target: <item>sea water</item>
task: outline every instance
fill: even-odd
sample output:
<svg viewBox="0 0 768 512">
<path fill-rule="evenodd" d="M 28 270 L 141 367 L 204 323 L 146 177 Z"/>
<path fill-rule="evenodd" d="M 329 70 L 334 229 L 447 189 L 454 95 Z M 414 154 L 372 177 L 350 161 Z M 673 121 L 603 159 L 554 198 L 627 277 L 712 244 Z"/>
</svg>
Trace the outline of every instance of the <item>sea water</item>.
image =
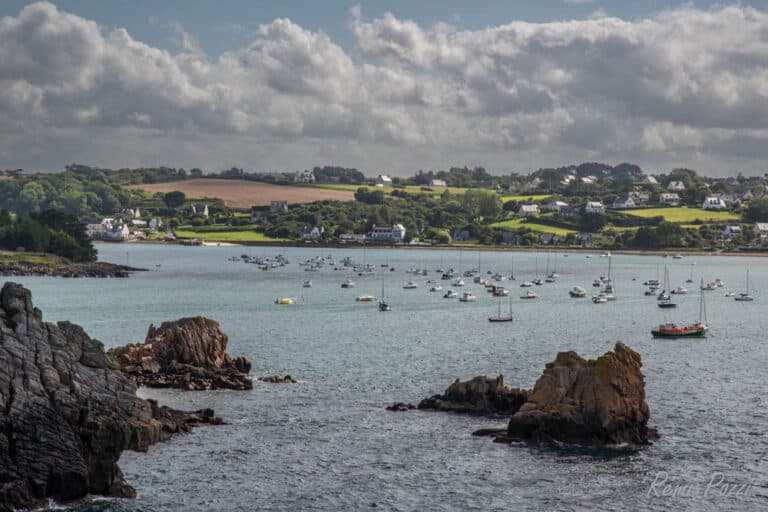
<svg viewBox="0 0 768 512">
<path fill-rule="evenodd" d="M 768 270 L 762 258 L 697 256 L 675 259 L 658 256 L 614 255 L 610 264 L 618 300 L 600 305 L 567 295 L 574 285 L 593 293 L 592 280 L 608 273 L 608 258 L 582 253 L 563 254 L 424 250 L 236 247 L 184 247 L 175 245 L 99 244 L 100 259 L 149 269 L 126 279 L 13 278 L 30 288 L 47 321 L 72 320 L 109 347 L 143 340 L 149 324 L 200 314 L 218 320 L 229 335 L 229 354 L 249 356 L 256 376 L 291 374 L 299 384 L 255 384 L 252 391 L 186 392 L 143 388 L 141 395 L 180 409 L 213 408 L 227 425 L 201 428 L 151 447 L 147 453 L 124 452 L 119 464 L 139 495 L 135 501 L 93 503 L 82 510 L 202 511 L 207 510 L 608 510 L 754 510 L 768 506 L 767 370 Z M 383 408 L 395 401 L 414 402 L 442 391 L 457 378 L 503 374 L 507 385 L 530 388 L 558 351 L 574 350 L 591 359 L 611 349 L 620 340 L 641 354 L 652 424 L 662 437 L 648 448 L 595 450 L 502 445 L 470 435 L 477 428 L 505 427 L 505 420 L 431 412 L 390 413 Z M 498 283 L 510 289 L 514 323 L 489 323 L 487 317 L 497 314 L 498 300 L 469 278 L 458 292 L 473 291 L 479 300 L 465 304 L 428 291 L 433 278 L 449 289 L 452 281 L 441 281 L 437 268 L 464 270 L 478 268 L 514 274 L 517 280 Z M 705 295 L 711 335 L 698 340 L 653 340 L 649 331 L 663 321 L 692 322 L 699 318 L 698 280 L 722 279 L 726 286 Z M 691 293 L 675 296 L 676 309 L 658 309 L 654 297 L 644 297 L 642 281 L 663 276 L 667 265 L 673 286 L 686 285 Z M 373 266 L 375 273 L 360 277 L 349 268 L 308 272 L 298 263 L 311 257 L 332 255 L 338 267 L 345 256 Z M 544 275 L 548 267 L 559 274 L 558 282 L 535 287 L 540 298 L 520 301 L 520 282 Z M 268 257 L 282 253 L 292 261 L 289 265 L 266 272 L 238 257 Z M 745 304 L 724 296 L 726 291 L 743 291 L 747 267 L 757 301 Z M 380 296 L 382 286 L 393 311 L 380 313 L 375 303 L 356 303 L 358 294 Z M 276 297 L 295 297 L 295 305 L 275 305 Z M 428 268 L 428 276 L 406 274 L 408 268 Z M 339 287 L 346 277 L 358 283 L 352 290 Z M 419 289 L 402 289 L 407 280 L 416 280 Z M 312 288 L 302 288 L 303 279 L 312 279 Z"/>
</svg>

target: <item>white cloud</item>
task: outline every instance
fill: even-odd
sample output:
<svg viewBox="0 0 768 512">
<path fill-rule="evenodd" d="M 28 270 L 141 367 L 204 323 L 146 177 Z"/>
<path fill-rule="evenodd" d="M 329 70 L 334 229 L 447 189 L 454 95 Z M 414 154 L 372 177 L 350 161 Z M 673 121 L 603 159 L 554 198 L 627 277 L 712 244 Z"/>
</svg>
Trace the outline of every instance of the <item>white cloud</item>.
<svg viewBox="0 0 768 512">
<path fill-rule="evenodd" d="M 655 168 L 690 159 L 704 171 L 761 170 L 768 153 L 768 13 L 739 5 L 703 11 L 690 6 L 631 23 L 601 14 L 594 19 L 541 24 L 518 22 L 469 32 L 441 23 L 428 28 L 389 14 L 366 22 L 359 8 L 351 9 L 350 28 L 356 38 L 355 51 L 346 51 L 321 32 L 309 31 L 285 18 L 261 26 L 246 48 L 210 59 L 180 26 L 174 27 L 181 42 L 178 54 L 137 42 L 124 28 L 105 33 L 94 22 L 60 11 L 50 3 L 35 3 L 0 21 L 0 135 L 0 155 L 6 167 L 29 166 L 59 167 L 73 161 L 112 166 L 154 164 L 218 167 L 235 164 L 250 168 L 294 168 L 324 162 L 355 166 L 370 172 L 383 169 L 402 173 L 459 163 L 480 164 L 502 171 L 589 160 L 632 161 Z"/>
</svg>

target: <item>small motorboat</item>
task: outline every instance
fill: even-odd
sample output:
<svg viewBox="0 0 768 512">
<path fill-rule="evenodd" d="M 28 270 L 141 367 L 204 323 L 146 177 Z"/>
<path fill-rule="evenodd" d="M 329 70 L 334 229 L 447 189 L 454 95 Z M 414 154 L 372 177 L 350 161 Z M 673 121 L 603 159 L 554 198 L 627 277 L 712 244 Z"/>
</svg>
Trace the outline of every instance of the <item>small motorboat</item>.
<svg viewBox="0 0 768 512">
<path fill-rule="evenodd" d="M 587 295 L 587 291 L 583 288 L 578 286 L 574 286 L 569 292 L 570 297 L 575 298 L 585 298 Z"/>
<path fill-rule="evenodd" d="M 688 293 L 688 289 L 682 286 L 677 286 L 679 287 L 674 288 L 671 293 L 674 294 L 686 294 Z"/>
<path fill-rule="evenodd" d="M 465 283 L 463 279 L 459 278 L 460 279 L 456 279 L 452 284 L 452 286 L 458 287 L 462 287 L 465 286 Z"/>
<path fill-rule="evenodd" d="M 449 289 L 443 296 L 443 298 L 454 298 L 458 297 L 458 293 L 455 291 L 451 289 Z"/>
<path fill-rule="evenodd" d="M 493 290 L 493 296 L 498 297 L 508 296 L 510 292 L 503 287 L 495 287 Z"/>
<path fill-rule="evenodd" d="M 275 300 L 275 304 L 282 305 L 291 305 L 295 303 L 295 301 L 293 298 L 285 297 L 280 297 Z"/>
<path fill-rule="evenodd" d="M 537 278 L 532 281 L 532 283 L 535 285 L 539 286 L 543 285 L 543 281 L 541 278 Z"/>
<path fill-rule="evenodd" d="M 597 295 L 592 298 L 593 303 L 598 304 L 603 304 L 608 302 L 608 298 L 606 294 L 601 293 Z"/>
<path fill-rule="evenodd" d="M 727 292 L 723 295 L 726 297 L 735 297 L 736 295 L 736 293 L 734 292 Z"/>
<path fill-rule="evenodd" d="M 473 302 L 477 300 L 477 298 L 473 293 L 469 292 L 464 292 L 460 298 L 459 297 L 459 301 L 464 302 Z"/>
<path fill-rule="evenodd" d="M 436 284 L 432 286 L 429 291 L 432 292 L 438 292 L 443 290 L 443 288 L 440 284 Z"/>
<path fill-rule="evenodd" d="M 376 298 L 372 295 L 361 295 L 356 298 L 357 303 L 358 302 L 374 302 Z"/>
<path fill-rule="evenodd" d="M 304 288 L 308 288 L 312 287 L 312 281 L 308 279 L 304 280 L 302 285 Z"/>
<path fill-rule="evenodd" d="M 593 287 L 599 287 L 603 285 L 602 279 L 595 279 L 592 284 Z"/>
<path fill-rule="evenodd" d="M 536 299 L 538 296 L 536 292 L 532 290 L 528 290 L 525 295 L 520 296 L 521 299 Z"/>
<path fill-rule="evenodd" d="M 355 282 L 349 279 L 345 279 L 345 281 L 341 283 L 341 288 L 354 288 L 355 286 Z"/>
<path fill-rule="evenodd" d="M 403 287 L 405 289 L 414 289 L 418 288 L 418 284 L 416 282 L 412 281 L 408 281 Z"/>
<path fill-rule="evenodd" d="M 532 287 L 533 285 L 533 283 L 529 281 L 525 281 L 519 285 L 521 286 L 519 287 Z"/>
</svg>

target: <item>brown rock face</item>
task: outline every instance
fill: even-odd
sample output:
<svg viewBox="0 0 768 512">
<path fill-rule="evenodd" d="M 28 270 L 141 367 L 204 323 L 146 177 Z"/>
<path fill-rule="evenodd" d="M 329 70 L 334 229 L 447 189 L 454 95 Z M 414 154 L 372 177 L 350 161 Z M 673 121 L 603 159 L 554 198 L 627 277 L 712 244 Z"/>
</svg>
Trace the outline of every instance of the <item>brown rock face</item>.
<svg viewBox="0 0 768 512">
<path fill-rule="evenodd" d="M 435 395 L 420 402 L 417 408 L 482 415 L 512 415 L 524 404 L 528 396 L 528 390 L 512 389 L 505 386 L 503 380 L 503 376 L 499 375 L 496 379 L 485 376 L 479 376 L 465 382 L 460 382 L 458 379 L 447 388 L 443 395 Z"/>
<path fill-rule="evenodd" d="M 152 387 L 170 387 L 189 390 L 228 389 L 243 390 L 252 388 L 252 382 L 248 377 L 251 365 L 247 358 L 242 356 L 232 359 L 226 352 L 228 338 L 216 321 L 199 316 L 164 323 L 159 327 L 150 326 L 144 344 L 131 344 L 109 350 L 108 355 L 116 361 L 121 370 L 134 379 L 138 385 Z"/>
<path fill-rule="evenodd" d="M 92 339 L 78 326 L 67 322 L 43 323 L 41 311 L 33 307 L 30 291 L 15 283 L 4 283 L 0 297 L 0 511 L 44 506 L 48 497 L 65 502 L 91 494 L 131 497 L 135 492 L 125 481 L 117 463 L 122 450 L 146 450 L 148 446 L 201 423 L 220 423 L 211 410 L 189 413 L 173 410 L 135 396 L 136 385 L 118 370 L 105 354 L 101 343 Z"/>
<path fill-rule="evenodd" d="M 574 352 L 563 352 L 558 354 L 554 362 L 548 364 L 525 403 L 510 419 L 507 434 L 508 439 L 536 442 L 558 441 L 567 443 L 592 446 L 628 443 L 633 444 L 647 444 L 649 439 L 656 436 L 655 430 L 646 427 L 650 414 L 645 398 L 645 388 L 640 355 L 621 343 L 617 343 L 613 352 L 608 352 L 596 360 L 585 360 Z"/>
</svg>

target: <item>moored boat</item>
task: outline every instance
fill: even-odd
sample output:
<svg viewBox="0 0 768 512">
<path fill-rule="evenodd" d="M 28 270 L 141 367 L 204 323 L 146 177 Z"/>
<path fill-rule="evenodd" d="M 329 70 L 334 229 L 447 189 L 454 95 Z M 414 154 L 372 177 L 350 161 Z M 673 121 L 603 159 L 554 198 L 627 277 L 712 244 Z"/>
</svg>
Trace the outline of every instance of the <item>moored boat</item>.
<svg viewBox="0 0 768 512">
<path fill-rule="evenodd" d="M 587 293 L 586 289 L 583 288 L 578 286 L 574 286 L 569 292 L 570 297 L 575 298 L 583 298 L 587 297 Z"/>
<path fill-rule="evenodd" d="M 354 288 L 355 286 L 355 282 L 349 279 L 346 279 L 342 282 L 341 287 L 342 288 Z"/>
<path fill-rule="evenodd" d="M 358 302 L 374 302 L 376 298 L 372 295 L 361 295 L 356 298 L 357 303 Z"/>
<path fill-rule="evenodd" d="M 449 289 L 443 296 L 443 298 L 454 298 L 458 297 L 458 293 L 455 291 L 451 289 Z"/>
<path fill-rule="evenodd" d="M 520 296 L 521 299 L 536 299 L 538 296 L 536 292 L 532 290 L 528 290 L 525 295 Z"/>
<path fill-rule="evenodd" d="M 287 297 L 280 297 L 275 300 L 275 304 L 284 305 L 291 305 L 295 303 L 295 299 Z"/>
<path fill-rule="evenodd" d="M 473 293 L 469 292 L 464 292 L 459 299 L 459 301 L 464 302 L 473 302 L 477 300 L 477 298 Z"/>
</svg>

